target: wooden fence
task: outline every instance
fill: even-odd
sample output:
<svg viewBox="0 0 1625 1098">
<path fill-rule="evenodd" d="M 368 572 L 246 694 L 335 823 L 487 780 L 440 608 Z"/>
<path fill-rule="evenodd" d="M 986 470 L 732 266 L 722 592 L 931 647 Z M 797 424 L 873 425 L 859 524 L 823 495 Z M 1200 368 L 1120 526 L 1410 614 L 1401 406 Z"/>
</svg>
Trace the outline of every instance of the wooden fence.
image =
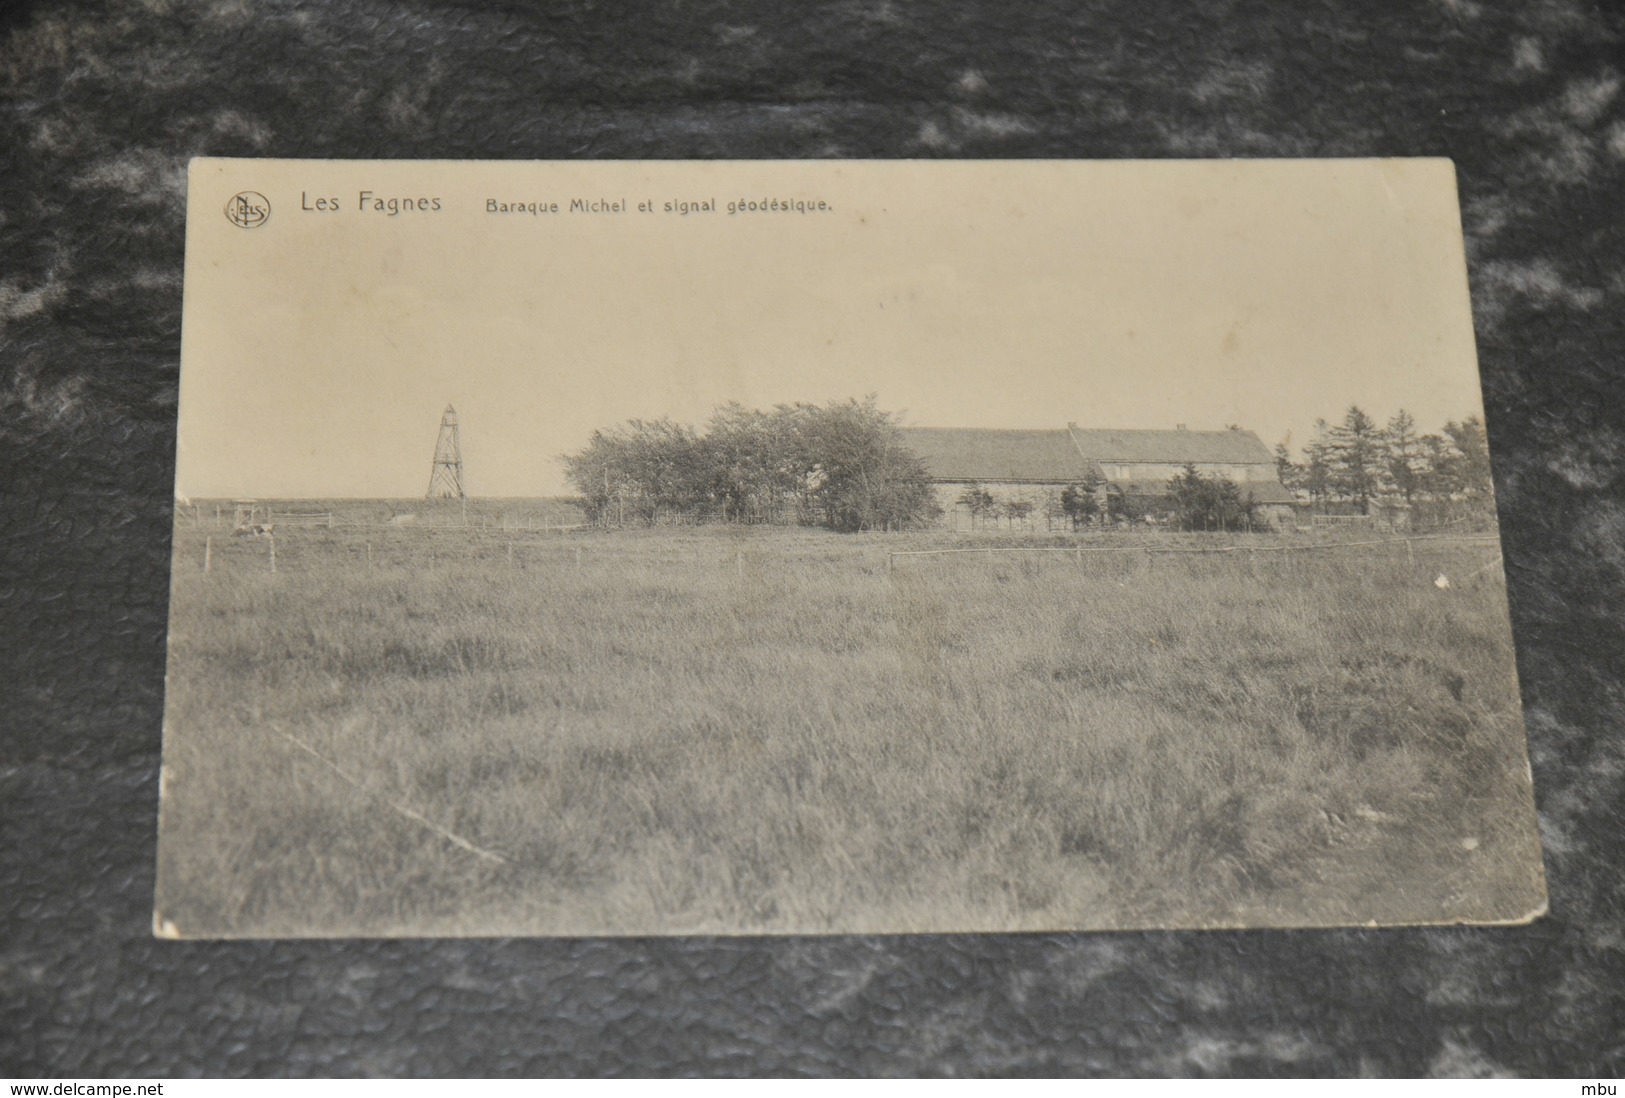
<svg viewBox="0 0 1625 1098">
<path fill-rule="evenodd" d="M 333 512 L 289 512 L 267 511 L 268 521 L 271 525 L 315 527 L 325 527 L 331 529 L 334 524 Z"/>
<path fill-rule="evenodd" d="M 470 538 L 451 528 L 392 528 L 380 537 L 360 533 L 295 533 L 279 524 L 251 538 L 207 536 L 201 546 L 201 570 L 212 573 L 224 565 L 233 568 L 304 571 L 314 563 L 375 569 L 458 563 L 493 568 L 616 566 L 632 563 L 665 565 L 691 561 L 704 567 L 727 567 L 743 578 L 747 556 L 758 565 L 777 560 L 782 568 L 796 568 L 796 552 L 759 544 L 748 547 L 663 546 L 633 539 L 627 541 L 508 537 L 494 530 L 474 531 Z M 1246 542 L 1225 544 L 995 545 L 886 550 L 884 554 L 887 574 L 910 560 L 982 560 L 990 563 L 1016 555 L 1043 559 L 1072 558 L 1081 569 L 1086 559 L 1101 557 L 1145 561 L 1165 557 L 1259 560 L 1347 550 L 1402 549 L 1407 562 L 1416 562 L 1420 548 L 1431 545 L 1498 545 L 1499 537 L 1486 534 L 1456 534 L 1295 543 Z M 867 569 L 879 568 L 872 541 L 868 545 L 854 544 L 851 559 Z"/>
<path fill-rule="evenodd" d="M 1296 544 L 1177 547 L 1171 546 L 1059 546 L 953 548 L 892 551 L 888 553 L 888 572 L 893 571 L 899 558 L 962 555 L 981 555 L 991 560 L 995 554 L 1058 554 L 1073 555 L 1081 565 L 1084 554 L 1108 553 L 1154 555 L 1208 555 L 1305 552 L 1359 547 L 1404 545 L 1408 554 L 1414 554 L 1414 544 L 1443 542 L 1464 543 L 1499 543 L 1498 535 L 1420 535 L 1414 537 Z"/>
</svg>

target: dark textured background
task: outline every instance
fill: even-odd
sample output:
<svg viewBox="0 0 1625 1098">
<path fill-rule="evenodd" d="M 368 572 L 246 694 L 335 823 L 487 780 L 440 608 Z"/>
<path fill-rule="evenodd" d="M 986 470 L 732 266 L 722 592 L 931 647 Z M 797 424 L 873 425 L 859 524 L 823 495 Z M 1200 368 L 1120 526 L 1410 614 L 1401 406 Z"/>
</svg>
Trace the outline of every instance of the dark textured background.
<svg viewBox="0 0 1625 1098">
<path fill-rule="evenodd" d="M 1625 1060 L 1625 889 L 1621 887 L 1625 610 L 1625 14 L 1584 0 L 1021 2 L 659 0 L 645 4 L 116 0 L 0 8 L 0 733 L 0 1074 L 971 1073 L 1618 1075 Z M 309 157 L 1080 157 L 1449 155 L 1457 164 L 1553 915 L 1531 928 L 757 940 L 165 943 L 149 938 L 180 307 L 185 160 L 196 154 Z"/>
</svg>

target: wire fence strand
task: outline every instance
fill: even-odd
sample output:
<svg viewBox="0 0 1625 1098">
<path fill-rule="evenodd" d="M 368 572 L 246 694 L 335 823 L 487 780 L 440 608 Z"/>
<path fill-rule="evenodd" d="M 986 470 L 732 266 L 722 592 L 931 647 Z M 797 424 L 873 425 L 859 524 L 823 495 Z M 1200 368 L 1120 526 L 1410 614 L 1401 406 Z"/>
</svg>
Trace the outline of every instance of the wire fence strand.
<svg viewBox="0 0 1625 1098">
<path fill-rule="evenodd" d="M 1238 553 L 1281 553 L 1378 546 L 1401 545 L 1408 547 L 1416 543 L 1441 542 L 1464 543 L 1494 543 L 1500 540 L 1497 535 L 1419 535 L 1412 537 L 1318 543 L 1298 545 L 1234 545 L 1201 547 L 1141 546 L 1028 546 L 930 549 L 889 551 L 888 568 L 893 568 L 898 558 L 965 554 L 1032 553 L 1058 553 L 1072 555 L 1088 553 L 1129 553 L 1159 555 L 1214 555 Z"/>
</svg>

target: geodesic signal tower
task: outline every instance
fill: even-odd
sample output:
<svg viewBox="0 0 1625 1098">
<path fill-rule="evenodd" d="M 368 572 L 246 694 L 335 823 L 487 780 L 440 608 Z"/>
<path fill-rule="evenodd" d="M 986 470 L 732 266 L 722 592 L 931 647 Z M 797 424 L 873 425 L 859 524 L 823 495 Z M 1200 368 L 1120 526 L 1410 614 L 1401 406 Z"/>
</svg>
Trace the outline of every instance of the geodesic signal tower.
<svg viewBox="0 0 1625 1098">
<path fill-rule="evenodd" d="M 464 499 L 465 495 L 463 475 L 463 464 L 460 449 L 459 426 L 455 410 L 449 403 L 443 413 L 435 450 L 430 482 L 426 497 L 430 499 L 445 498 Z"/>
</svg>

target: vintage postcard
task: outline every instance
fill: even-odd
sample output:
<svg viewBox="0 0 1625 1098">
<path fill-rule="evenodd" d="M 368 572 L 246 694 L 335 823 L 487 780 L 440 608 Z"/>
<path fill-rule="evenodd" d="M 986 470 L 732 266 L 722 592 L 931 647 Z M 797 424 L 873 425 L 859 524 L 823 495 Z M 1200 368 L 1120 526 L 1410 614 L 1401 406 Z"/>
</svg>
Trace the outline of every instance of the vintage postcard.
<svg viewBox="0 0 1625 1098">
<path fill-rule="evenodd" d="M 901 933 L 1524 922 L 1545 911 L 1545 892 L 1495 515 L 1453 167 L 1445 160 L 1126 162 L 354 162 L 200 159 L 191 171 L 155 933 L 167 937 Z"/>
</svg>

